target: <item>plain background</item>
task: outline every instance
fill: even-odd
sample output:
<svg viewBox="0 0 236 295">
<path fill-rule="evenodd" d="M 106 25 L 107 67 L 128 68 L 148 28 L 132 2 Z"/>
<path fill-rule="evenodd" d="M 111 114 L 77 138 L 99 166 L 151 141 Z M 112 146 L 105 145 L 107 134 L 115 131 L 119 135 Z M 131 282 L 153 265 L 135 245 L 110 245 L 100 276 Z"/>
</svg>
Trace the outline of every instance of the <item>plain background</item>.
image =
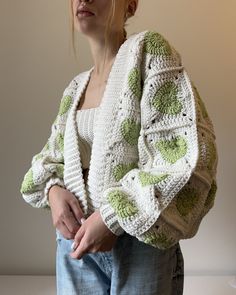
<svg viewBox="0 0 236 295">
<path fill-rule="evenodd" d="M 1 241 L 0 248 L 0 274 L 45 275 L 55 274 L 55 230 L 52 224 L 51 213 L 40 209 L 33 208 L 24 201 L 19 191 L 22 180 L 29 168 L 32 156 L 40 151 L 50 134 L 50 127 L 57 113 L 61 96 L 65 88 L 75 75 L 90 68 L 93 63 L 86 38 L 79 33 L 76 41 L 78 49 L 79 63 L 74 59 L 71 48 L 68 15 L 68 1 L 45 0 L 35 1 L 0 1 L 0 30 L 1 34 L 0 59 L 1 114 L 0 118 L 1 138 L 0 154 L 1 164 L 1 191 L 0 224 Z M 127 30 L 129 34 L 149 29 L 153 29 L 164 35 L 175 48 L 180 52 L 186 69 L 198 88 L 214 124 L 217 140 L 219 156 L 218 175 L 218 189 L 214 207 L 203 220 L 195 238 L 180 241 L 185 260 L 185 273 L 191 275 L 236 275 L 236 237 L 235 230 L 236 220 L 235 207 L 236 203 L 235 184 L 235 115 L 236 57 L 235 59 L 236 47 L 235 20 L 236 0 L 202 0 L 195 1 L 183 0 L 173 1 L 161 0 L 139 0 L 140 4 L 135 16 L 128 21 Z"/>
</svg>

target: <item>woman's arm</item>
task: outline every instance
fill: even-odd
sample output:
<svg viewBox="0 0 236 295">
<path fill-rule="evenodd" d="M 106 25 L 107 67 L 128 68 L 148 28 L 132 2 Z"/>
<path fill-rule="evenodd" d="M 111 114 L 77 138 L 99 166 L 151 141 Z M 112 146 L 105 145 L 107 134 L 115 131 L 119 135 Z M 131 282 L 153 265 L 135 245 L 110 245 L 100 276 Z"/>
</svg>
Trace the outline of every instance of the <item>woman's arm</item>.
<svg viewBox="0 0 236 295">
<path fill-rule="evenodd" d="M 143 50 L 145 56 L 142 69 L 136 69 L 143 78 L 144 83 L 140 103 L 141 113 L 140 132 L 137 140 L 139 156 L 138 168 L 130 169 L 119 181 L 119 185 L 108 188 L 104 191 L 100 212 L 104 222 L 112 232 L 117 233 L 113 226 L 118 223 L 122 229 L 146 243 L 159 248 L 168 248 L 182 239 L 191 237 L 195 235 L 202 218 L 212 206 L 216 191 L 216 169 L 218 160 L 213 125 L 202 100 L 182 63 L 180 55 L 158 32 L 148 31 L 145 37 Z"/>
<path fill-rule="evenodd" d="M 67 115 L 72 104 L 72 101 L 77 88 L 77 82 L 74 78 L 65 89 L 62 96 L 58 113 L 51 127 L 51 134 L 43 148 L 38 154 L 34 155 L 31 161 L 31 166 L 25 175 L 21 185 L 20 191 L 24 200 L 32 206 L 38 208 L 50 209 L 50 205 L 48 201 L 48 197 L 49 189 L 54 185 L 58 185 L 65 188 L 63 179 L 64 169 L 64 135 Z"/>
</svg>

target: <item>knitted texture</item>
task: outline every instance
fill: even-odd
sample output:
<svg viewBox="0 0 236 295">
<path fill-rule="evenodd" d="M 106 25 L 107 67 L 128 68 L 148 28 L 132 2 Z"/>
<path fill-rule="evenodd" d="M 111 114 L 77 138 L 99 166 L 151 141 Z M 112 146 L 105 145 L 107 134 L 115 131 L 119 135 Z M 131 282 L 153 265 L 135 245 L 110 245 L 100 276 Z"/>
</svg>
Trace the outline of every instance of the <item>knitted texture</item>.
<svg viewBox="0 0 236 295">
<path fill-rule="evenodd" d="M 88 181 L 88 170 L 90 165 L 91 153 L 92 146 L 94 134 L 94 125 L 96 122 L 96 116 L 99 109 L 99 107 L 95 107 L 97 108 L 92 108 L 77 110 L 77 113 L 76 118 L 78 129 L 77 127 L 78 133 L 78 141 L 81 158 L 81 164 L 83 171 L 83 177 L 85 185 L 86 191 L 86 195 L 87 193 L 89 198 L 90 190 L 89 185 L 87 179 Z"/>
<path fill-rule="evenodd" d="M 97 112 L 99 108 L 88 108 L 90 109 L 86 109 L 78 110 L 77 112 L 76 119 L 78 128 L 79 140 L 79 147 L 81 156 L 81 160 L 82 168 L 85 169 L 89 168 L 89 166 L 91 155 L 91 149 L 93 141 L 94 133 L 94 127 L 93 127 L 96 122 L 96 118 Z"/>
<path fill-rule="evenodd" d="M 75 77 L 69 84 L 64 91 L 60 103 L 58 113 L 51 127 L 51 134 L 43 148 L 38 154 L 34 155 L 31 161 L 31 167 L 25 175 L 21 186 L 20 191 L 25 201 L 36 208 L 45 208 L 50 210 L 50 205 L 48 201 L 48 192 L 51 187 L 56 184 L 65 188 L 63 176 L 64 176 L 64 135 L 67 116 L 68 112 L 71 107 L 78 84 Z"/>
<path fill-rule="evenodd" d="M 216 174 L 218 159 L 213 125 L 199 92 L 182 64 L 181 55 L 159 32 L 147 30 L 130 36 L 120 47 L 111 70 L 99 110 L 95 126 L 88 180 L 90 191 L 86 192 L 83 178 L 78 133 L 76 122 L 76 110 L 81 96 L 87 85 L 94 67 L 76 76 L 65 94 L 66 98 L 61 105 L 57 121 L 53 126 L 49 146 L 33 158 L 32 165 L 24 179 L 21 191 L 25 200 L 33 206 L 37 207 L 48 208 L 45 192 L 48 181 L 52 178 L 63 179 L 65 187 L 77 197 L 84 213 L 87 217 L 96 210 L 100 210 L 103 221 L 114 234 L 120 235 L 125 231 L 145 243 L 161 249 L 169 248 L 182 239 L 192 238 L 197 232 L 201 221 L 213 206 L 217 189 Z"/>
</svg>

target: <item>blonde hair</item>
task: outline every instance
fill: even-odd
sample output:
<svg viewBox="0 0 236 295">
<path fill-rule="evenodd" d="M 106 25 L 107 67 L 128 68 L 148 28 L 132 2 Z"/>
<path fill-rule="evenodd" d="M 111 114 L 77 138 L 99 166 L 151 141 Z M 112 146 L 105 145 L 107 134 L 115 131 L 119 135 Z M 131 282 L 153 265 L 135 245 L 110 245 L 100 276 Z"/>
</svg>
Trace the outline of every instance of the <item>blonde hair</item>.
<svg viewBox="0 0 236 295">
<path fill-rule="evenodd" d="M 105 52 L 103 62 L 103 69 L 106 60 L 107 52 L 107 45 L 108 37 L 111 32 L 109 28 L 110 28 L 113 21 L 114 16 L 116 7 L 116 0 L 111 0 L 112 2 L 110 12 L 108 17 L 108 21 L 106 25 L 105 34 Z M 77 59 L 75 44 L 75 29 L 74 25 L 73 6 L 73 0 L 71 0 L 69 1 L 70 5 L 69 9 L 70 11 L 70 25 L 71 37 L 73 52 L 76 59 Z M 127 24 L 126 25 L 126 21 L 125 20 L 124 29 L 123 27 L 124 37 L 127 38 L 127 32 L 125 28 Z M 125 0 L 127 1 L 129 0 Z"/>
</svg>

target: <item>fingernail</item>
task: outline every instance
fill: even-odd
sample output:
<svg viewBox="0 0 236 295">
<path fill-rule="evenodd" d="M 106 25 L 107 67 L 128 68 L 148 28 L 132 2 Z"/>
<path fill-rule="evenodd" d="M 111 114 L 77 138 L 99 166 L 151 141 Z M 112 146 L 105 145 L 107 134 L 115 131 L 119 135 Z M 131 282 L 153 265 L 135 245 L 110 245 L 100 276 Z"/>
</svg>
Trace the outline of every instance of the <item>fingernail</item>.
<svg viewBox="0 0 236 295">
<path fill-rule="evenodd" d="M 74 250 L 78 247 L 77 246 L 75 242 L 73 242 L 71 246 L 71 249 Z"/>
<path fill-rule="evenodd" d="M 85 218 L 81 218 L 81 223 L 84 223 L 85 222 Z"/>
</svg>

